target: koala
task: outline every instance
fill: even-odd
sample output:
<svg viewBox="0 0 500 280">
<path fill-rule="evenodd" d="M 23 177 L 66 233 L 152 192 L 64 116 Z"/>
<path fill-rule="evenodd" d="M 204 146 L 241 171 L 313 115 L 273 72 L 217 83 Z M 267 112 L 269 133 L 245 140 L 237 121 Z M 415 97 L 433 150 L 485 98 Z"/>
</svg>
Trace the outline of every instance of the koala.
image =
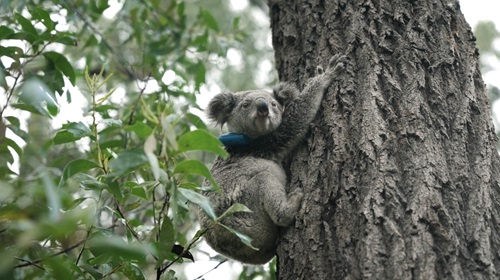
<svg viewBox="0 0 500 280">
<path fill-rule="evenodd" d="M 199 213 L 201 226 L 208 229 L 204 237 L 207 243 L 216 251 L 226 256 L 244 263 L 255 264 L 263 264 L 272 259 L 276 252 L 278 227 L 287 227 L 292 223 L 301 203 L 303 192 L 299 189 L 286 193 L 287 178 L 281 162 L 304 138 L 319 108 L 325 92 L 335 78 L 345 67 L 348 60 L 347 56 L 337 55 L 332 58 L 326 71 L 318 67 L 316 76 L 310 79 L 300 94 L 297 88 L 289 83 L 279 83 L 274 89 L 272 93 L 260 90 L 247 91 L 236 93 L 220 93 L 211 100 L 207 108 L 207 116 L 220 126 L 227 124 L 228 132 L 243 134 L 251 140 L 247 144 L 225 147 L 230 155 L 227 159 L 217 158 L 211 170 L 214 178 L 222 189 L 222 193 L 210 192 L 206 194 L 210 199 L 217 215 L 220 215 L 232 205 L 236 203 L 243 204 L 254 212 L 237 212 L 220 222 L 252 238 L 252 245 L 256 250 L 242 243 L 238 237 L 221 226 L 215 225 L 203 212 Z M 210 182 L 204 181 L 207 186 Z"/>
</svg>

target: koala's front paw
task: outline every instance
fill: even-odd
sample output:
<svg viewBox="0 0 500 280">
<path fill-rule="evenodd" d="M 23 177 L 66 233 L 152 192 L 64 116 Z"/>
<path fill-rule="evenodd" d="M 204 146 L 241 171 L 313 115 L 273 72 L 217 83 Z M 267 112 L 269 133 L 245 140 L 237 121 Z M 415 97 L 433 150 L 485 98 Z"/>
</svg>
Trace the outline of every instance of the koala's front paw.
<svg viewBox="0 0 500 280">
<path fill-rule="evenodd" d="M 350 60 L 350 58 L 346 55 L 336 54 L 330 59 L 328 67 L 328 71 L 333 73 L 337 73 L 345 69 L 348 64 Z"/>
<path fill-rule="evenodd" d="M 335 54 L 330 60 L 328 66 L 327 71 L 333 75 L 337 74 L 341 71 L 345 69 L 348 64 L 350 60 L 348 56 L 340 54 Z M 325 73 L 325 71 L 322 67 L 318 65 L 316 70 L 317 74 L 317 75 L 321 75 Z"/>
</svg>

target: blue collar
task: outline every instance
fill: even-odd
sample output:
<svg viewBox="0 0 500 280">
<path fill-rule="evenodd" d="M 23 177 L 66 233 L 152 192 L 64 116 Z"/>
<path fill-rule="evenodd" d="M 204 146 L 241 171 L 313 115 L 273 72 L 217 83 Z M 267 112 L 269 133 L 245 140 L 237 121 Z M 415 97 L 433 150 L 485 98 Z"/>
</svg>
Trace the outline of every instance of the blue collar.
<svg viewBox="0 0 500 280">
<path fill-rule="evenodd" d="M 227 134 L 220 135 L 218 139 L 222 142 L 224 146 L 229 147 L 233 147 L 249 145 L 252 141 L 253 140 L 244 134 L 240 133 L 227 133 Z"/>
</svg>

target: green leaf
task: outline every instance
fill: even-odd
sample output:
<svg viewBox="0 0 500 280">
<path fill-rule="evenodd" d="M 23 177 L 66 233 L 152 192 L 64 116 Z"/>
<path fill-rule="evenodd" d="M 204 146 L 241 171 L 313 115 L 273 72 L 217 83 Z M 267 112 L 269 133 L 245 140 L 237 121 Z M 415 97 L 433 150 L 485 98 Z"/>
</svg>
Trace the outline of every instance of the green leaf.
<svg viewBox="0 0 500 280">
<path fill-rule="evenodd" d="M 235 17 L 233 20 L 232 26 L 234 30 L 238 30 L 239 28 L 240 17 Z"/>
<path fill-rule="evenodd" d="M 91 35 L 87 40 L 83 48 L 86 49 L 90 47 L 92 47 L 98 44 L 99 43 L 97 39 L 94 35 Z"/>
<path fill-rule="evenodd" d="M 53 116 L 57 114 L 59 109 L 56 101 L 54 93 L 48 88 L 46 84 L 37 78 L 31 78 L 24 82 L 21 88 L 21 93 L 19 98 L 26 106 L 21 105 L 16 107 L 25 110 L 30 109 L 30 108 L 43 115 L 49 115 L 49 114 Z"/>
<path fill-rule="evenodd" d="M 145 154 L 143 149 L 137 148 L 132 149 L 123 151 L 119 154 L 117 158 L 110 162 L 109 166 L 116 176 L 121 176 L 126 174 L 135 170 L 139 167 L 148 162 L 148 159 Z"/>
<path fill-rule="evenodd" d="M 59 53 L 55 52 L 46 52 L 45 51 L 44 56 L 54 63 L 55 67 L 65 75 L 70 81 L 73 85 L 75 85 L 76 79 L 76 77 L 74 69 L 66 57 Z"/>
<path fill-rule="evenodd" d="M 17 128 L 20 128 L 20 122 L 18 118 L 12 116 L 8 116 L 4 118 L 9 121 L 9 123 Z"/>
<path fill-rule="evenodd" d="M 12 139 L 8 138 L 4 137 L 6 138 L 1 139 L 0 144 L 0 146 L 5 146 L 5 147 L 9 146 L 10 147 L 16 152 L 19 157 L 22 155 L 23 151 L 21 147 L 14 141 Z"/>
<path fill-rule="evenodd" d="M 0 56 L 7 56 L 12 58 L 16 60 L 24 55 L 24 51 L 21 48 L 13 46 L 6 47 L 0 46 Z"/>
<path fill-rule="evenodd" d="M 81 204 L 84 201 L 88 199 L 88 197 L 82 197 L 71 201 L 69 204 L 64 207 L 63 208 L 64 211 L 67 211 L 73 209 L 77 206 Z"/>
<path fill-rule="evenodd" d="M 196 88 L 199 88 L 206 80 L 205 81 L 206 75 L 206 69 L 204 63 L 201 61 L 200 60 L 196 66 L 195 75 L 195 84 Z"/>
<path fill-rule="evenodd" d="M 29 11 L 33 18 L 34 19 L 38 20 L 43 23 L 49 32 L 53 30 L 55 26 L 55 25 L 51 18 L 50 17 L 50 13 L 40 7 L 36 7 L 35 9 L 30 9 Z"/>
<path fill-rule="evenodd" d="M 155 187 L 159 184 L 157 181 L 148 181 L 138 184 L 134 182 L 129 181 L 124 184 L 129 188 L 130 188 L 130 192 L 134 195 L 142 199 L 147 200 L 149 199 L 153 189 Z"/>
<path fill-rule="evenodd" d="M 31 21 L 22 16 L 21 14 L 17 13 L 13 16 L 15 17 L 17 21 L 21 26 L 24 31 L 36 36 L 37 36 L 38 33 L 34 26 L 32 25 Z"/>
<path fill-rule="evenodd" d="M 92 12 L 98 15 L 101 15 L 108 7 L 109 9 L 109 5 L 107 0 L 93 0 L 95 1 L 90 1 L 90 7 Z"/>
<path fill-rule="evenodd" d="M 95 162 L 84 159 L 77 159 L 72 161 L 67 164 L 63 171 L 63 174 L 60 180 L 59 185 L 58 187 L 62 187 L 67 180 L 67 179 L 76 174 L 95 168 L 99 167 L 99 165 Z"/>
<path fill-rule="evenodd" d="M 73 274 L 71 270 L 70 271 L 69 259 L 64 257 L 64 256 L 59 255 L 51 258 L 46 258 L 48 259 L 44 260 L 44 264 L 48 267 L 47 272 L 50 272 L 50 274 L 53 278 L 54 279 L 71 279 L 73 278 Z"/>
<path fill-rule="evenodd" d="M 220 216 L 216 219 L 219 221 L 238 212 L 254 212 L 244 205 L 239 203 L 235 203 L 229 208 Z"/>
<path fill-rule="evenodd" d="M 184 160 L 176 165 L 174 169 L 174 174 L 180 174 L 191 175 L 193 174 L 200 175 L 208 179 L 211 183 L 214 188 L 217 192 L 220 192 L 221 190 L 212 176 L 211 172 L 210 171 L 204 164 L 197 160 Z"/>
<path fill-rule="evenodd" d="M 125 260 L 129 262 L 135 260 L 143 262 L 148 254 L 152 252 L 152 248 L 147 245 L 132 243 L 126 243 L 121 237 L 113 236 L 97 236 L 88 240 L 86 247 L 96 256 L 106 256 L 116 261 Z"/>
<path fill-rule="evenodd" d="M 186 117 L 190 122 L 191 123 L 198 129 L 207 129 L 207 127 L 201 118 L 194 114 L 190 113 L 186 113 Z"/>
<path fill-rule="evenodd" d="M 149 199 L 148 198 L 148 196 L 144 188 L 140 186 L 136 186 L 131 188 L 131 192 L 133 195 L 145 200 Z"/>
<path fill-rule="evenodd" d="M 58 131 L 53 139 L 54 144 L 59 144 L 71 142 L 74 142 L 84 137 L 89 136 L 93 136 L 92 132 L 86 125 L 81 122 L 76 123 L 72 122 L 73 123 L 64 124 L 60 130 Z"/>
<path fill-rule="evenodd" d="M 197 204 L 211 220 L 215 221 L 216 219 L 217 218 L 210 201 L 208 198 L 194 191 L 182 188 L 178 188 L 178 192 L 188 200 L 195 204 Z"/>
<path fill-rule="evenodd" d="M 7 38 L 9 36 L 14 33 L 14 31 L 6 26 L 2 26 L 4 25 L 0 26 L 0 40 Z"/>
<path fill-rule="evenodd" d="M 0 142 L 0 165 L 2 165 L 6 166 L 7 163 L 13 164 L 14 162 L 14 158 L 11 152 L 8 148 L 8 147 L 7 143 L 3 142 Z M 11 141 L 13 140 L 8 139 Z M 4 138 L 7 139 L 9 138 Z"/>
<path fill-rule="evenodd" d="M 159 248 L 158 264 L 161 264 L 165 260 L 167 256 L 170 252 L 175 242 L 175 236 L 176 230 L 175 232 L 174 226 L 172 222 L 168 216 L 164 215 L 163 221 L 161 226 L 159 238 Z"/>
<path fill-rule="evenodd" d="M 194 39 L 191 43 L 192 45 L 197 47 L 198 51 L 202 52 L 207 50 L 207 48 L 209 37 L 209 33 L 210 32 L 206 31 L 204 33 L 197 36 Z"/>
<path fill-rule="evenodd" d="M 53 41 L 59 43 L 70 46 L 77 46 L 78 42 L 78 38 L 76 37 L 72 34 L 58 32 L 53 39 Z"/>
<path fill-rule="evenodd" d="M 206 25 L 211 29 L 217 32 L 219 31 L 219 27 L 217 21 L 210 12 L 206 10 L 202 10 L 201 13 L 201 17 Z"/>
<path fill-rule="evenodd" d="M 121 267 L 119 271 L 124 274 L 127 278 L 129 280 L 145 280 L 146 278 L 142 270 L 134 264 L 128 263 Z"/>
<path fill-rule="evenodd" d="M 251 245 L 252 240 L 251 238 L 229 227 L 223 224 L 219 224 L 229 231 L 237 236 L 244 244 L 257 251 L 259 250 L 259 249 Z"/>
<path fill-rule="evenodd" d="M 124 203 L 124 198 L 125 198 L 121 188 L 120 185 L 117 180 L 108 180 L 112 178 L 108 178 L 107 183 L 107 188 L 106 188 L 120 203 Z"/>
<path fill-rule="evenodd" d="M 129 125 L 124 128 L 126 132 L 127 131 L 130 132 L 134 132 L 139 138 L 144 139 L 151 135 L 153 131 L 153 129 L 147 125 L 141 122 L 136 122 L 132 125 Z"/>
<path fill-rule="evenodd" d="M 84 173 L 79 173 L 74 175 L 75 179 L 75 181 L 80 182 L 80 187 L 81 187 L 86 190 L 98 190 L 107 189 L 108 185 L 104 183 L 99 181 L 94 177 Z"/>
<path fill-rule="evenodd" d="M 65 83 L 64 80 L 64 76 L 62 72 L 53 66 L 51 70 L 46 70 L 44 73 L 44 80 L 47 84 L 47 85 L 53 92 L 57 92 L 61 96 L 64 92 Z"/>
<path fill-rule="evenodd" d="M 157 142 L 153 134 L 151 134 L 146 140 L 144 144 L 144 152 L 150 164 L 151 170 L 156 181 L 160 179 L 160 168 L 157 156 L 154 152 L 156 150 Z"/>
<path fill-rule="evenodd" d="M 165 117 L 163 117 L 160 119 L 164 137 L 164 142 L 166 141 L 172 150 L 178 150 L 177 135 L 172 125 L 172 118 L 171 120 L 172 115 Z"/>
<path fill-rule="evenodd" d="M 194 130 L 182 135 L 178 141 L 179 152 L 182 152 L 194 150 L 203 150 L 212 152 L 226 158 L 229 154 L 225 151 L 220 142 L 217 138 L 205 130 Z"/>
</svg>

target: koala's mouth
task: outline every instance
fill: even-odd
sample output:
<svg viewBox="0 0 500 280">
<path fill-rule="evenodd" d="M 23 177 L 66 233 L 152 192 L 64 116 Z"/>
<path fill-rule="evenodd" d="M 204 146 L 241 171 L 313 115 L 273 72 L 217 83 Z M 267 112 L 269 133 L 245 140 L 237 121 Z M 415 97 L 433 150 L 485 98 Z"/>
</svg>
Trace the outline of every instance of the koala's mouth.
<svg viewBox="0 0 500 280">
<path fill-rule="evenodd" d="M 254 122 L 256 129 L 260 134 L 266 134 L 272 132 L 275 128 L 271 120 L 270 116 L 263 116 L 261 117 L 257 117 Z"/>
</svg>

